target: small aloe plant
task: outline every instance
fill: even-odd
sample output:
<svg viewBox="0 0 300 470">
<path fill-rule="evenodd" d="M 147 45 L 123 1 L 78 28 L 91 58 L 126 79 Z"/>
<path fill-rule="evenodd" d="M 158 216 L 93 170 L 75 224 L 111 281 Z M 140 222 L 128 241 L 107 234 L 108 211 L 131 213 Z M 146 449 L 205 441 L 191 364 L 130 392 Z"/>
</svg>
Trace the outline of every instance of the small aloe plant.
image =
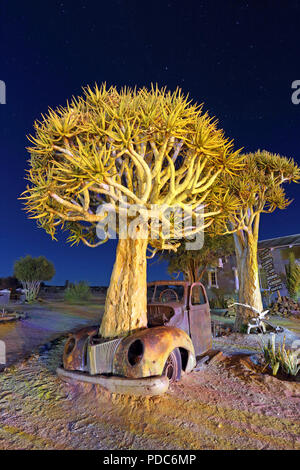
<svg viewBox="0 0 300 470">
<path fill-rule="evenodd" d="M 280 367 L 287 375 L 297 376 L 300 370 L 300 363 L 298 357 L 298 351 L 294 351 L 286 349 L 286 343 L 285 345 L 286 338 L 284 337 L 282 344 L 278 346 L 276 351 L 275 336 L 273 333 L 271 340 L 268 340 L 267 344 L 262 341 L 262 346 L 265 362 L 264 371 L 269 365 L 272 369 L 273 375 L 276 376 Z"/>
</svg>

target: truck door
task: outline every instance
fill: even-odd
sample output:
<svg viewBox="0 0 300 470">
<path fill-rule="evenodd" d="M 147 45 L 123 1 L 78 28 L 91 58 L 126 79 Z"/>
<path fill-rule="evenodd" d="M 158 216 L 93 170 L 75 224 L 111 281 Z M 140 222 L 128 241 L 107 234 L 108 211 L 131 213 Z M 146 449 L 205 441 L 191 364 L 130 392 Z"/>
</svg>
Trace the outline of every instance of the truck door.
<svg viewBox="0 0 300 470">
<path fill-rule="evenodd" d="M 204 286 L 200 283 L 193 283 L 190 288 L 189 299 L 189 316 L 190 334 L 194 347 L 196 356 L 197 356 L 208 350 L 212 347 L 212 342 L 211 321 L 209 304 Z"/>
</svg>

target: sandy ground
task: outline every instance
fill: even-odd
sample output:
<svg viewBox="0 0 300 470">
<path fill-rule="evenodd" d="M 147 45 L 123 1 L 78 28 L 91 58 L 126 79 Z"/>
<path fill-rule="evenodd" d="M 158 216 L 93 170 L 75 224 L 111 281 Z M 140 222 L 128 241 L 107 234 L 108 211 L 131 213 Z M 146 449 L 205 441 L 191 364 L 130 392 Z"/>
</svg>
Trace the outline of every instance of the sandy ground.
<svg viewBox="0 0 300 470">
<path fill-rule="evenodd" d="M 64 302 L 46 302 L 29 305 L 10 304 L 10 309 L 23 313 L 24 312 L 28 313 L 28 318 L 24 320 L 11 322 L 0 323 L 0 340 L 4 340 L 6 345 L 6 357 L 7 365 L 10 365 L 34 351 L 39 346 L 51 341 L 67 333 L 84 326 L 99 324 L 103 312 L 104 302 L 104 298 L 96 298 L 86 305 L 71 305 Z"/>
<path fill-rule="evenodd" d="M 212 361 L 198 371 L 183 376 L 181 381 L 171 386 L 168 392 L 162 397 L 137 398 L 110 394 L 99 386 L 62 383 L 55 374 L 56 367 L 60 364 L 63 345 L 63 340 L 57 340 L 51 349 L 46 349 L 0 374 L 0 449 L 143 449 L 147 450 L 178 449 L 300 449 L 300 383 L 284 382 L 270 376 L 260 374 L 248 356 L 240 355 L 241 351 L 254 353 L 259 346 L 255 335 L 244 343 L 245 336 L 233 335 L 215 340 L 214 347 L 232 355 L 218 362 Z"/>
</svg>

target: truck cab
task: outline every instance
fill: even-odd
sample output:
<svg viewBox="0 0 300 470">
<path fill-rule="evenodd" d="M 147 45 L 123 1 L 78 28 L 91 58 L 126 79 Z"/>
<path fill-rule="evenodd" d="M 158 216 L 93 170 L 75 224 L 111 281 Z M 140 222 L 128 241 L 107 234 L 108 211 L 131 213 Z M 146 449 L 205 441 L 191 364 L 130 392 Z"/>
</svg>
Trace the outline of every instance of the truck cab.
<svg viewBox="0 0 300 470">
<path fill-rule="evenodd" d="M 157 281 L 148 283 L 147 296 L 147 304 L 148 328 L 159 326 L 173 326 L 185 331 L 192 341 L 196 356 L 200 355 L 212 347 L 211 321 L 209 304 L 207 294 L 204 285 L 199 282 L 191 283 L 183 281 Z"/>
</svg>

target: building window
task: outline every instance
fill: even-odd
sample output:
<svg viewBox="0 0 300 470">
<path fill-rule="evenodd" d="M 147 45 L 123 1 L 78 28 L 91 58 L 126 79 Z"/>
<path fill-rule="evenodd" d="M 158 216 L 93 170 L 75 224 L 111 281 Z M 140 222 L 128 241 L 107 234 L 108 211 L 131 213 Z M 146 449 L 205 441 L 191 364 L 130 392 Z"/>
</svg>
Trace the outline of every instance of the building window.
<svg viewBox="0 0 300 470">
<path fill-rule="evenodd" d="M 208 272 L 208 287 L 214 287 L 218 288 L 217 271 L 217 269 L 215 269 L 213 270 Z"/>
<path fill-rule="evenodd" d="M 211 274 L 211 283 L 213 287 L 217 287 L 217 275 L 216 271 L 212 271 Z"/>
</svg>

